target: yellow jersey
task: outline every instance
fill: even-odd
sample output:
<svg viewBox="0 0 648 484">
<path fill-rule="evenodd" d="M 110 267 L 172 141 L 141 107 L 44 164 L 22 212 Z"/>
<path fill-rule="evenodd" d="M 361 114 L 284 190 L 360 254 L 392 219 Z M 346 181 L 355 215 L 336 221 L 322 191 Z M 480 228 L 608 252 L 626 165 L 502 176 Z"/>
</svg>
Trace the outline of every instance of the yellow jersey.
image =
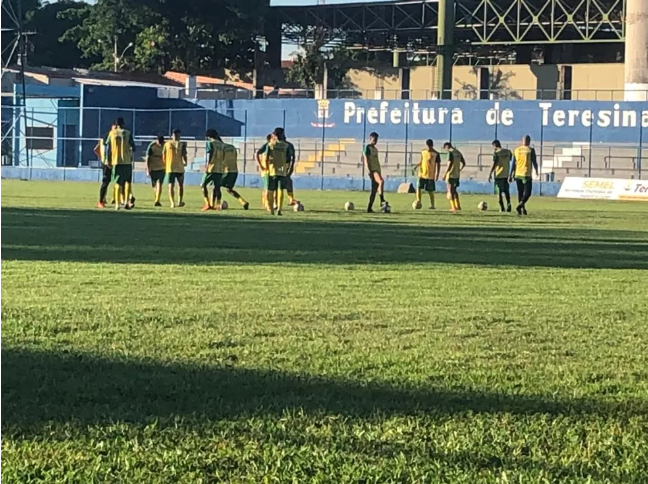
<svg viewBox="0 0 648 484">
<path fill-rule="evenodd" d="M 448 150 L 448 161 L 452 163 L 451 167 L 446 176 L 446 181 L 449 179 L 460 179 L 460 175 L 461 171 L 462 163 L 461 163 L 464 159 L 462 154 L 457 149 L 451 148 L 453 149 Z"/>
<path fill-rule="evenodd" d="M 257 151 L 257 153 L 259 156 L 261 164 L 261 176 L 263 176 L 267 175 L 267 147 L 268 143 L 264 143 Z"/>
<path fill-rule="evenodd" d="M 113 129 L 112 129 L 108 135 L 107 145 L 108 151 L 108 158 L 112 166 L 123 164 L 132 164 L 133 160 L 133 153 L 134 145 L 130 131 L 118 127 Z"/>
<path fill-rule="evenodd" d="M 268 176 L 286 176 L 289 166 L 288 162 L 289 146 L 287 142 L 280 140 L 275 140 L 268 143 L 266 151 L 266 159 L 268 170 Z"/>
<path fill-rule="evenodd" d="M 536 160 L 535 150 L 528 146 L 520 146 L 515 149 L 514 155 L 515 163 L 515 177 L 532 177 L 532 167 Z"/>
<path fill-rule="evenodd" d="M 230 144 L 223 144 L 224 162 L 224 173 L 238 173 L 237 157 L 238 159 L 238 152 L 235 146 Z"/>
<path fill-rule="evenodd" d="M 158 171 L 165 170 L 165 164 L 163 160 L 163 151 L 164 145 L 159 144 L 155 142 L 150 143 L 147 150 L 147 164 L 149 171 Z"/>
<path fill-rule="evenodd" d="M 186 143 L 180 141 L 170 140 L 165 142 L 163 150 L 163 157 L 166 173 L 184 173 L 185 169 L 183 158 L 187 156 Z"/>
<path fill-rule="evenodd" d="M 364 152 L 367 161 L 367 165 L 370 172 L 374 172 L 381 173 L 381 167 L 379 159 L 379 152 L 377 148 L 373 145 L 366 145 Z"/>
<path fill-rule="evenodd" d="M 503 148 L 499 148 L 494 151 L 493 157 L 493 161 L 495 165 L 495 179 L 508 179 L 510 172 L 510 167 L 512 156 L 513 156 L 510 150 Z"/>
<path fill-rule="evenodd" d="M 426 179 L 435 179 L 435 168 L 437 163 L 440 163 L 440 157 L 438 152 L 434 150 L 424 149 L 421 153 L 421 160 L 419 170 L 419 178 Z"/>
<path fill-rule="evenodd" d="M 213 139 L 208 139 L 206 146 L 206 152 L 209 159 L 208 160 L 206 171 L 208 173 L 223 173 L 224 161 L 224 144 L 221 140 Z"/>
</svg>

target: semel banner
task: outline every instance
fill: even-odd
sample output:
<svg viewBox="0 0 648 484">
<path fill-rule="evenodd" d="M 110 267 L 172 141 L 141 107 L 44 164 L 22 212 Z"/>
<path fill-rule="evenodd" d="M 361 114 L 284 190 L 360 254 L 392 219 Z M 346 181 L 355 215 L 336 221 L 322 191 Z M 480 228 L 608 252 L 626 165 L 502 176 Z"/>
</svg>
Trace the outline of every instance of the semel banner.
<svg viewBox="0 0 648 484">
<path fill-rule="evenodd" d="M 562 184 L 557 197 L 562 198 L 592 199 L 607 200 L 633 200 L 648 201 L 648 181 L 620 179 L 589 178 L 571 177 L 566 177 Z"/>
</svg>

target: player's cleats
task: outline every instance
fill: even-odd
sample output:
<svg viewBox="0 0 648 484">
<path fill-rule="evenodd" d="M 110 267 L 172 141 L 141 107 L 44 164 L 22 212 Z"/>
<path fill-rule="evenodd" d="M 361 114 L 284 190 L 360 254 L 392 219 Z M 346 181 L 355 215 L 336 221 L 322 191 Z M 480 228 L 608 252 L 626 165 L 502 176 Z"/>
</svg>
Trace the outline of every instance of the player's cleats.
<svg viewBox="0 0 648 484">
<path fill-rule="evenodd" d="M 249 208 L 249 202 L 247 202 L 243 205 L 243 209 L 245 210 L 248 210 Z"/>
<path fill-rule="evenodd" d="M 518 205 L 516 208 L 516 210 L 517 214 L 521 216 L 522 214 L 522 207 Z"/>
<path fill-rule="evenodd" d="M 156 207 L 160 207 L 162 206 L 161 202 L 157 201 L 158 202 L 155 202 L 154 206 Z"/>
<path fill-rule="evenodd" d="M 183 207 L 185 206 L 185 202 L 184 201 L 180 201 L 178 204 L 178 207 Z"/>
<path fill-rule="evenodd" d="M 298 201 L 294 199 L 292 200 L 291 200 L 289 204 L 290 206 L 294 206 L 300 203 L 298 202 L 300 201 Z"/>
<path fill-rule="evenodd" d="M 527 214 L 528 216 L 528 213 L 525 207 L 523 207 L 522 210 L 522 214 L 526 216 Z"/>
<path fill-rule="evenodd" d="M 430 205 L 429 210 L 435 210 L 435 206 L 431 206 Z"/>
<path fill-rule="evenodd" d="M 175 208 L 176 206 L 176 205 L 172 200 L 170 203 L 170 208 Z"/>
<path fill-rule="evenodd" d="M 511 204 L 508 204 L 506 210 L 506 212 L 510 213 L 512 211 L 512 207 Z"/>
<path fill-rule="evenodd" d="M 276 213 L 277 216 L 282 216 L 283 214 L 281 210 L 278 210 Z"/>
<path fill-rule="evenodd" d="M 126 204 L 124 207 L 125 210 L 131 210 L 133 207 L 133 205 L 129 203 L 130 204 Z"/>
<path fill-rule="evenodd" d="M 367 213 L 374 213 L 374 211 L 371 207 L 367 209 Z"/>
<path fill-rule="evenodd" d="M 101 201 L 97 203 L 97 208 L 104 208 L 106 207 L 106 203 Z"/>
<path fill-rule="evenodd" d="M 135 208 L 135 202 L 136 200 L 134 196 L 132 194 L 130 197 L 130 206 L 131 208 Z"/>
<path fill-rule="evenodd" d="M 203 211 L 208 211 L 212 209 L 211 205 L 207 204 L 204 204 L 201 210 L 201 211 L 205 212 Z"/>
</svg>

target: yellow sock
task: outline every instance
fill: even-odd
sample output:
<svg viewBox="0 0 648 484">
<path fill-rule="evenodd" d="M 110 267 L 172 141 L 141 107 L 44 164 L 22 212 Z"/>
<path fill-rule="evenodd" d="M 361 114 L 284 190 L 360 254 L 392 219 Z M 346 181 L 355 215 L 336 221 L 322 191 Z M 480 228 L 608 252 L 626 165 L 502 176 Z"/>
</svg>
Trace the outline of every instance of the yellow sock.
<svg viewBox="0 0 648 484">
<path fill-rule="evenodd" d="M 417 188 L 415 194 L 417 203 L 421 201 L 421 189 L 419 188 Z"/>
<path fill-rule="evenodd" d="M 120 204 L 120 187 L 117 183 L 114 188 L 114 195 L 113 195 L 115 202 L 116 205 Z"/>
<path fill-rule="evenodd" d="M 126 182 L 124 188 L 124 196 L 125 204 L 130 204 L 131 188 L 131 184 L 130 182 Z"/>
<path fill-rule="evenodd" d="M 161 194 L 161 189 L 160 189 L 156 187 L 155 191 L 154 192 L 154 201 L 155 203 L 159 203 L 160 202 Z"/>
<path fill-rule="evenodd" d="M 454 198 L 453 200 L 452 198 L 448 201 L 450 202 L 450 206 L 452 210 L 456 210 Z"/>
<path fill-rule="evenodd" d="M 203 197 L 203 198 L 205 205 L 211 205 L 211 202 L 209 197 Z"/>
<path fill-rule="evenodd" d="M 239 195 L 238 200 L 241 205 L 244 205 L 248 203 L 242 196 L 240 196 Z"/>
<path fill-rule="evenodd" d="M 434 193 L 432 192 L 428 192 L 429 198 L 430 198 L 431 208 L 434 208 L 435 206 L 435 200 Z"/>
<path fill-rule="evenodd" d="M 277 193 L 277 202 L 278 210 L 281 210 L 283 205 L 284 197 L 284 191 L 280 189 L 279 189 Z"/>
</svg>

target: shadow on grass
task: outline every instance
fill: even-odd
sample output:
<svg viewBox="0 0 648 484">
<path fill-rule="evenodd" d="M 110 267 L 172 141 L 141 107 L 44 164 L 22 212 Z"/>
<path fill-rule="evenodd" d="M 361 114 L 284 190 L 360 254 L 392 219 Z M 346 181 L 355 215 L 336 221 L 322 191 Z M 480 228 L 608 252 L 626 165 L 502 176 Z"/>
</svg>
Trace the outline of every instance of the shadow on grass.
<svg viewBox="0 0 648 484">
<path fill-rule="evenodd" d="M 134 360 L 112 360 L 81 353 L 41 351 L 11 348 L 2 350 L 2 430 L 24 435 L 38 435 L 49 422 L 82 426 L 120 421 L 142 424 L 158 419 L 171 419 L 184 416 L 217 421 L 260 416 L 279 417 L 287 411 L 297 410 L 314 415 L 337 415 L 361 418 L 396 415 L 434 414 L 438 416 L 472 413 L 544 414 L 554 416 L 597 416 L 627 418 L 636 415 L 645 415 L 648 410 L 645 401 L 599 401 L 587 399 L 556 399 L 549 396 L 500 394 L 471 389 L 419 388 L 296 375 L 272 370 L 265 371 L 237 368 L 235 356 L 230 356 L 230 362 L 221 366 L 193 366 Z"/>
<path fill-rule="evenodd" d="M 188 213 L 177 214 L 144 212 L 110 213 L 82 210 L 41 210 L 21 208 L 3 208 L 2 213 L 2 259 L 8 260 L 80 261 L 84 262 L 180 264 L 251 263 L 341 264 L 412 263 L 447 263 L 512 266 L 535 266 L 567 268 L 648 268 L 648 236 L 641 232 L 560 227 L 505 227 L 485 220 L 483 225 L 471 226 L 445 225 L 414 225 L 395 223 L 395 219 L 341 217 L 339 222 L 321 221 L 289 215 L 282 219 L 245 216 L 213 216 Z"/>
</svg>

